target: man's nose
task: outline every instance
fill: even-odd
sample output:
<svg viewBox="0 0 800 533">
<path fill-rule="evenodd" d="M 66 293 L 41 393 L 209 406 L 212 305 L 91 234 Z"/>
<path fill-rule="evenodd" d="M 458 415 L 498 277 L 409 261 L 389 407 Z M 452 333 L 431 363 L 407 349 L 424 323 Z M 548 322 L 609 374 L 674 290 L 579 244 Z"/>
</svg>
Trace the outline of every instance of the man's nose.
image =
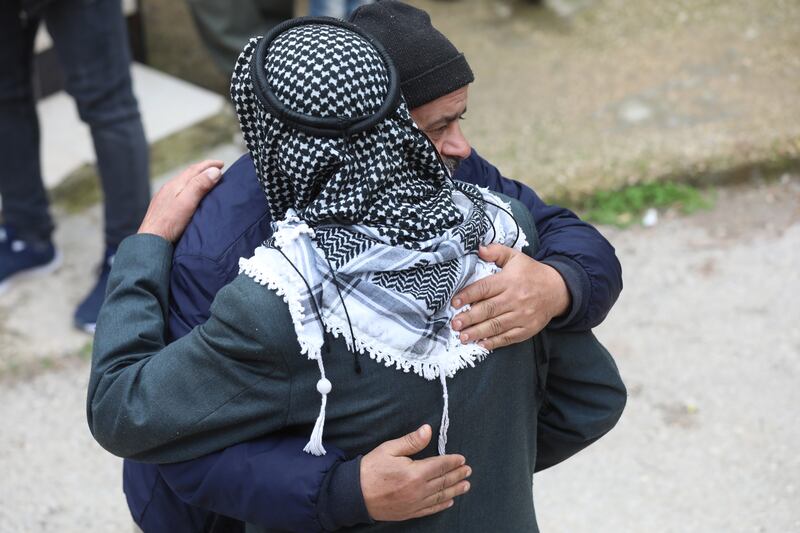
<svg viewBox="0 0 800 533">
<path fill-rule="evenodd" d="M 469 143 L 462 133 L 458 121 L 453 121 L 446 131 L 441 141 L 441 154 L 445 156 L 463 159 L 467 158 L 470 154 L 471 150 Z"/>
</svg>

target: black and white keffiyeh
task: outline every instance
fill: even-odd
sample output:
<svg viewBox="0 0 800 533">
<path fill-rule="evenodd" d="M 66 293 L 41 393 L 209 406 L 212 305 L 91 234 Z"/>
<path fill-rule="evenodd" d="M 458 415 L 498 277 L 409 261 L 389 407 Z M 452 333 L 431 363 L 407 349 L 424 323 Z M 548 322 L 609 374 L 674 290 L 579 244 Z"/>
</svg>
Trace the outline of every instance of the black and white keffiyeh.
<svg viewBox="0 0 800 533">
<path fill-rule="evenodd" d="M 328 392 L 332 386 L 325 376 L 322 353 L 327 333 L 343 336 L 350 349 L 405 372 L 414 372 L 425 379 L 441 379 L 445 400 L 438 450 L 444 453 L 448 420 L 446 378 L 486 357 L 488 351 L 474 343 L 463 345 L 449 323 L 458 312 L 448 304 L 457 290 L 497 270 L 494 264 L 484 262 L 476 255 L 479 245 L 495 242 L 520 248 L 526 243 L 506 204 L 486 190 L 452 180 L 431 143 L 412 121 L 406 105 L 400 99 L 385 113 L 395 72 L 379 45 L 352 25 L 325 19 L 294 20 L 273 31 L 267 38 L 251 40 L 238 59 L 230 90 L 247 147 L 251 153 L 274 220 L 274 235 L 249 258 L 240 260 L 240 271 L 281 295 L 288 304 L 302 353 L 317 362 L 322 376 L 317 387 L 322 397 L 322 408 L 306 452 L 325 454 L 321 441 Z M 378 116 L 380 120 L 361 129 L 348 126 Z M 342 124 L 341 134 L 331 133 L 330 124 Z"/>
</svg>

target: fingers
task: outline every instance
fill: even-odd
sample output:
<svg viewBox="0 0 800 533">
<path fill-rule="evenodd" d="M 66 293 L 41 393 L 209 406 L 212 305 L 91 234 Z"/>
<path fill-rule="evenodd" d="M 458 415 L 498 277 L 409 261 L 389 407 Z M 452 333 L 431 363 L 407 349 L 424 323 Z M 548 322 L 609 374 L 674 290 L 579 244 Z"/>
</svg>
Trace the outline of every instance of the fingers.
<svg viewBox="0 0 800 533">
<path fill-rule="evenodd" d="M 171 242 L 176 242 L 185 229 L 201 200 L 218 182 L 221 176 L 222 161 L 214 160 L 207 160 L 190 166 L 176 177 L 166 183 L 151 200 L 150 204 L 139 229 L 139 233 L 147 233 L 157 235 Z"/>
<path fill-rule="evenodd" d="M 465 305 L 488 299 L 501 293 L 505 288 L 502 278 L 496 275 L 490 275 L 479 280 L 471 284 L 458 293 L 452 300 L 452 307 L 459 308 Z"/>
<path fill-rule="evenodd" d="M 196 174 L 190 179 L 182 190 L 178 193 L 178 197 L 183 201 L 185 206 L 193 211 L 197 206 L 205 195 L 219 182 L 222 174 L 220 168 L 215 166 L 211 166 Z"/>
<path fill-rule="evenodd" d="M 417 512 L 410 516 L 410 518 L 418 518 L 431 515 L 440 512 L 449 508 L 453 506 L 454 501 L 451 499 L 432 506 L 428 507 Z"/>
<path fill-rule="evenodd" d="M 428 481 L 426 487 L 431 494 L 454 486 L 470 476 L 472 472 L 471 468 L 467 465 L 463 465 L 446 473 L 443 475 Z"/>
<path fill-rule="evenodd" d="M 175 179 L 179 186 L 178 188 L 181 189 L 186 186 L 187 183 L 199 174 L 210 168 L 214 168 L 221 169 L 224 164 L 221 160 L 204 160 L 191 165 L 178 175 Z"/>
<path fill-rule="evenodd" d="M 389 450 L 399 453 L 423 448 L 430 442 L 432 430 L 428 424 L 415 432 L 380 445 L 362 458 L 360 467 L 361 487 L 366 507 L 372 519 L 383 521 L 400 521 L 441 511 L 446 508 L 446 503 L 470 488 L 464 481 L 471 473 L 471 468 L 465 465 L 465 457 L 456 454 L 426 458 L 421 460 L 412 460 L 404 455 L 394 456 Z"/>
<path fill-rule="evenodd" d="M 507 246 L 496 244 L 492 244 L 488 246 L 483 246 L 479 248 L 479 257 L 484 260 L 489 262 L 493 262 L 502 269 L 510 259 L 519 252 L 518 252 Z"/>
<path fill-rule="evenodd" d="M 467 481 L 460 481 L 454 485 L 448 487 L 437 491 L 424 499 L 422 503 L 423 508 L 428 508 L 453 499 L 456 497 L 464 494 L 470 490 L 470 483 Z"/>
<path fill-rule="evenodd" d="M 431 457 L 415 461 L 420 471 L 421 476 L 426 480 L 438 479 L 465 464 L 465 459 L 463 455 L 456 454 Z"/>
<path fill-rule="evenodd" d="M 518 314 L 510 312 L 497 316 L 491 317 L 461 332 L 459 338 L 464 343 L 497 337 L 505 334 L 515 328 L 520 327 L 517 322 Z"/>
<path fill-rule="evenodd" d="M 507 297 L 500 295 L 473 304 L 470 309 L 457 315 L 453 318 L 451 326 L 456 331 L 460 331 L 506 313 L 513 310 Z"/>
<path fill-rule="evenodd" d="M 517 327 L 509 330 L 499 335 L 482 340 L 477 344 L 491 351 L 499 348 L 521 342 L 533 336 L 527 328 Z"/>
<path fill-rule="evenodd" d="M 427 516 L 444 510 L 452 506 L 456 497 L 464 494 L 470 490 L 471 486 L 469 482 L 464 480 L 471 475 L 471 468 L 465 465 L 449 472 L 443 476 L 430 480 L 427 485 L 426 489 L 433 492 L 422 500 L 421 504 L 423 508 L 412 515 L 412 518 Z"/>
<path fill-rule="evenodd" d="M 385 449 L 390 455 L 397 456 L 409 456 L 420 452 L 430 443 L 432 432 L 430 425 L 426 424 L 415 431 L 407 434 L 399 438 L 384 442 L 380 447 Z"/>
</svg>

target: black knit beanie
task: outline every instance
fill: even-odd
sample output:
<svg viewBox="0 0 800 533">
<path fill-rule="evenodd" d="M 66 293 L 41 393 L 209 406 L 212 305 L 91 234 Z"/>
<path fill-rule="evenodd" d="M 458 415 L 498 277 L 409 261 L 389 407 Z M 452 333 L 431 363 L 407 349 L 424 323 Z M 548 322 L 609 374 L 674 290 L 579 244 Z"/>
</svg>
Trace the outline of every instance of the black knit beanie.
<svg viewBox="0 0 800 533">
<path fill-rule="evenodd" d="M 429 15 L 424 11 L 395 0 L 385 0 L 359 7 L 350 18 L 350 22 L 366 31 L 382 44 L 397 67 L 401 83 L 401 90 L 409 108 L 418 107 L 465 86 L 474 81 L 474 76 L 465 58 L 445 36 L 432 26 Z"/>
</svg>

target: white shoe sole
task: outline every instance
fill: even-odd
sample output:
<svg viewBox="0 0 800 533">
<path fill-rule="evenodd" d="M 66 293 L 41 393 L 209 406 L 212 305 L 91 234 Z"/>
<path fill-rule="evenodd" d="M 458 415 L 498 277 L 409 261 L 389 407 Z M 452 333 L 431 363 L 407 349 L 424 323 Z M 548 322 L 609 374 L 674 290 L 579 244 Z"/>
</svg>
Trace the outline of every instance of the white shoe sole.
<svg viewBox="0 0 800 533">
<path fill-rule="evenodd" d="M 54 256 L 50 262 L 44 265 L 30 269 L 25 270 L 13 275 L 0 284 L 0 296 L 10 289 L 12 285 L 27 278 L 50 274 L 59 269 L 62 263 L 62 257 L 60 252 L 57 249 Z"/>
</svg>

